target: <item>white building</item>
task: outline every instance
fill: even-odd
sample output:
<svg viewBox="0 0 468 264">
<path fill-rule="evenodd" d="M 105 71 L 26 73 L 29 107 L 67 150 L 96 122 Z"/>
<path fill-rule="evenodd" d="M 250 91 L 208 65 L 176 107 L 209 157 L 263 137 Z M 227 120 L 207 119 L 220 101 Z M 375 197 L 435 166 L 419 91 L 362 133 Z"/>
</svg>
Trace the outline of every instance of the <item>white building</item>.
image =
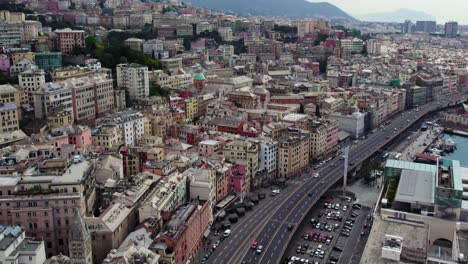
<svg viewBox="0 0 468 264">
<path fill-rule="evenodd" d="M 144 97 L 149 95 L 149 86 L 148 67 L 137 64 L 117 64 L 117 84 L 119 88 L 122 88 L 128 91 L 131 100 Z"/>
<path fill-rule="evenodd" d="M 32 106 L 34 101 L 33 96 L 33 92 L 41 87 L 45 84 L 45 74 L 44 70 L 40 69 L 30 69 L 20 73 L 18 76 L 19 86 L 21 89 L 25 89 L 28 93 L 28 96 L 29 102 Z"/>
<path fill-rule="evenodd" d="M 101 64 L 99 60 L 97 59 L 88 59 L 86 60 L 85 61 L 85 65 L 88 69 L 93 70 L 95 70 L 96 71 L 101 69 Z"/>
<path fill-rule="evenodd" d="M 110 125 L 116 126 L 121 129 L 122 135 L 121 142 L 123 142 L 129 146 L 134 146 L 137 142 L 144 134 L 144 125 L 146 119 L 141 112 L 130 110 L 125 110 L 123 111 L 114 113 L 102 118 L 96 119 L 96 125 Z"/>
<path fill-rule="evenodd" d="M 52 111 L 57 108 L 62 108 L 62 110 L 73 111 L 71 89 L 60 84 L 50 82 L 45 84 L 41 87 L 33 92 L 35 115 L 36 118 L 44 118 Z"/>
<path fill-rule="evenodd" d="M 223 40 L 224 41 L 232 41 L 233 39 L 233 33 L 231 28 L 229 27 L 220 27 L 219 29 L 218 27 L 218 32 L 221 37 Z"/>
<path fill-rule="evenodd" d="M 261 141 L 260 144 L 259 161 L 258 170 L 261 171 L 266 170 L 269 174 L 275 172 L 277 168 L 277 161 L 278 143 L 273 141 Z"/>
<path fill-rule="evenodd" d="M 161 40 L 151 39 L 153 40 L 149 40 L 143 43 L 143 52 L 146 54 L 150 55 L 154 58 L 160 58 L 159 54 L 164 51 L 164 45 L 162 41 Z"/>
<path fill-rule="evenodd" d="M 22 59 L 17 63 L 11 66 L 10 71 L 10 75 L 17 75 L 22 72 L 28 69 L 36 69 L 37 67 L 37 66 L 27 59 Z"/>
<path fill-rule="evenodd" d="M 201 200 L 210 201 L 212 207 L 216 203 L 215 198 L 216 200 L 214 182 L 215 177 L 214 175 L 214 171 L 207 169 L 191 168 L 187 170 L 182 173 L 187 176 L 190 182 L 189 191 L 190 195 L 190 199 L 197 199 Z"/>
<path fill-rule="evenodd" d="M 196 26 L 196 33 L 199 34 L 203 32 L 208 31 L 210 32 L 213 31 L 213 24 L 209 23 L 210 22 L 202 21 L 204 22 L 199 22 Z"/>
<path fill-rule="evenodd" d="M 223 52 L 223 57 L 225 58 L 229 58 L 234 55 L 234 46 L 232 45 L 222 45 L 217 48 Z"/>
<path fill-rule="evenodd" d="M 358 138 L 363 135 L 364 135 L 364 128 L 365 114 L 358 112 L 356 112 L 350 115 L 344 115 L 340 113 L 337 112 L 329 114 L 329 118 L 332 119 L 337 120 L 339 129 L 340 130 L 350 133 L 352 137 L 357 138 Z"/>
<path fill-rule="evenodd" d="M 5 264 L 10 263 L 23 263 L 40 264 L 44 263 L 46 259 L 45 246 L 43 241 L 30 241 L 26 236 L 25 230 L 18 226 L 15 227 L 11 226 L 0 226 L 0 244 L 2 245 L 0 249 L 0 262 Z"/>
<path fill-rule="evenodd" d="M 378 41 L 374 39 L 371 39 L 367 41 L 367 53 L 371 55 L 380 55 L 381 53 L 381 45 Z"/>
</svg>

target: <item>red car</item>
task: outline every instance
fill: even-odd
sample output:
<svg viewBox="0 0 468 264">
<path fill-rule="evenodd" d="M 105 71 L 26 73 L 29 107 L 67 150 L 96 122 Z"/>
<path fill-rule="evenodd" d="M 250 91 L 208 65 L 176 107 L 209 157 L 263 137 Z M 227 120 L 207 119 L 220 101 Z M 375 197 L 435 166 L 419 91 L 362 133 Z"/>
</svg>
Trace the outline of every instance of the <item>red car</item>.
<svg viewBox="0 0 468 264">
<path fill-rule="evenodd" d="M 257 249 L 258 244 L 257 241 L 254 241 L 251 246 L 251 249 Z"/>
</svg>

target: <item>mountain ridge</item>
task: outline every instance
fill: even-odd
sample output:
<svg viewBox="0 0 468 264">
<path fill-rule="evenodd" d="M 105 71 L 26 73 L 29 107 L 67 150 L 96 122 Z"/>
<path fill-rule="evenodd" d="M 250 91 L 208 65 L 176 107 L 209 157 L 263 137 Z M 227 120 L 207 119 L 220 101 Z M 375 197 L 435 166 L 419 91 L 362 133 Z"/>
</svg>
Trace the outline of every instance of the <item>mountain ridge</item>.
<svg viewBox="0 0 468 264">
<path fill-rule="evenodd" d="M 234 0 L 185 0 L 185 2 L 201 7 L 244 15 L 262 16 L 281 17 L 294 18 L 292 19 L 311 18 L 338 19 L 356 20 L 354 18 L 339 8 L 327 2 L 309 2 L 305 0 Z"/>
<path fill-rule="evenodd" d="M 397 22 L 401 23 L 407 20 L 418 21 L 433 20 L 437 20 L 433 16 L 429 14 L 422 11 L 410 9 L 402 8 L 397 10 L 388 12 L 379 12 L 360 15 L 356 15 L 354 16 L 363 21 L 374 22 Z"/>
</svg>

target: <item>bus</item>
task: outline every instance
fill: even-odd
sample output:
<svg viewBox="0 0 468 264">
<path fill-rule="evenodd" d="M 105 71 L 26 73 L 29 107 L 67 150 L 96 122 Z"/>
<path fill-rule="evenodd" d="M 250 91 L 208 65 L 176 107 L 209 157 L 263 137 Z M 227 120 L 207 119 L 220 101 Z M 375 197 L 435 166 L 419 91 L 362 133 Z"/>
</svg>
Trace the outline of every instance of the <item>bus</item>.
<svg viewBox="0 0 468 264">
<path fill-rule="evenodd" d="M 383 154 L 381 158 L 381 161 L 384 162 L 388 159 L 389 155 L 389 153 L 387 152 Z"/>
<path fill-rule="evenodd" d="M 394 157 L 394 159 L 399 160 L 401 158 L 402 154 L 403 153 L 396 153 Z"/>
</svg>

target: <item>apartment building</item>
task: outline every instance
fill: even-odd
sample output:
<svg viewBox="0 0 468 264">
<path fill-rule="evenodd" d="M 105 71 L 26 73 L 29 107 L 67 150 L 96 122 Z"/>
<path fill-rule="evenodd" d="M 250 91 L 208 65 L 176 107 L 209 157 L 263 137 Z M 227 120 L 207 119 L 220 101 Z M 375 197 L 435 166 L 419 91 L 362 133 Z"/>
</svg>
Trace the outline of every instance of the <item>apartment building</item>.
<svg viewBox="0 0 468 264">
<path fill-rule="evenodd" d="M 97 118 L 113 110 L 114 106 L 113 80 L 102 74 L 100 75 L 95 75 L 91 77 L 75 78 L 71 78 L 61 83 L 65 88 L 69 88 L 71 91 L 74 120 L 77 122 L 92 122 Z"/>
<path fill-rule="evenodd" d="M 9 224 L 17 224 L 24 227 L 27 236 L 44 240 L 47 257 L 63 253 L 68 256 L 69 248 L 69 231 L 73 223 L 73 217 L 77 211 L 81 216 L 86 212 L 91 212 L 94 199 L 94 180 L 91 176 L 94 166 L 94 161 L 78 161 L 72 164 L 66 159 L 52 159 L 38 163 L 37 168 L 28 170 L 28 174 L 18 177 L 0 177 L 1 186 L 0 199 L 0 223 Z M 31 150 L 23 149 L 28 156 L 33 154 Z"/>
<path fill-rule="evenodd" d="M 259 162 L 259 148 L 258 143 L 252 141 L 244 140 L 233 140 L 225 145 L 223 148 L 223 154 L 225 158 L 229 160 L 234 162 L 240 160 L 246 162 L 246 191 L 256 188 L 261 184 L 260 180 L 256 178 Z"/>
<path fill-rule="evenodd" d="M 56 39 L 57 45 L 57 50 L 61 51 L 63 55 L 71 55 L 74 47 L 78 47 L 83 48 L 85 47 L 85 31 L 83 30 L 73 30 L 69 28 L 64 28 L 66 29 L 55 30 L 54 32 L 57 37 Z"/>
<path fill-rule="evenodd" d="M 6 133 L 14 131 L 19 129 L 19 118 L 17 108 L 15 104 L 13 103 L 0 103 L 0 114 L 1 118 L 0 123 L 0 132 L 2 133 Z"/>
<path fill-rule="evenodd" d="M 203 236 L 208 227 L 211 222 L 212 214 L 212 210 L 209 202 L 202 203 L 195 201 L 196 202 L 189 203 L 177 209 L 165 227 L 164 231 L 159 234 L 155 239 L 153 245 L 151 246 L 161 257 L 160 259 L 169 263 L 180 264 L 189 262 L 194 260 L 197 250 L 203 246 Z"/>
<path fill-rule="evenodd" d="M 229 42 L 233 40 L 233 32 L 231 28 L 229 27 L 219 27 L 218 30 L 218 32 L 221 37 L 223 41 L 225 41 Z"/>
<path fill-rule="evenodd" d="M 49 114 L 59 110 L 73 111 L 73 105 L 71 91 L 70 87 L 66 87 L 62 84 L 49 82 L 44 85 L 40 88 L 33 92 L 35 115 L 36 118 L 46 118 Z"/>
<path fill-rule="evenodd" d="M 309 164 L 310 146 L 309 147 L 310 141 L 309 135 L 300 133 L 291 133 L 291 134 L 278 140 L 278 176 L 284 178 L 290 178 L 301 173 Z"/>
<path fill-rule="evenodd" d="M 149 86 L 148 67 L 137 64 L 118 64 L 116 69 L 117 73 L 117 86 L 129 92 L 129 96 L 131 100 L 133 100 L 144 97 L 149 95 Z"/>
<path fill-rule="evenodd" d="M 6 263 L 44 263 L 46 259 L 45 248 L 44 241 L 40 240 L 34 241 L 26 237 L 26 233 L 23 227 L 10 225 L 6 226 L 0 225 L 0 244 L 3 246 L 0 249 L 0 259 Z"/>
<path fill-rule="evenodd" d="M 154 70 L 149 72 L 150 80 L 154 82 L 162 87 L 173 89 L 186 89 L 192 86 L 194 82 L 192 75 L 181 71 L 177 74 L 175 73 L 170 75 L 161 70 Z"/>
<path fill-rule="evenodd" d="M 99 126 L 100 125 L 115 126 L 119 128 L 121 132 L 121 137 L 122 143 L 128 146 L 134 146 L 137 142 L 144 134 L 144 124 L 146 119 L 142 113 L 132 110 L 123 110 L 125 111 L 116 112 L 103 117 L 96 120 L 96 125 Z"/>
<path fill-rule="evenodd" d="M 276 176 L 277 172 L 277 164 L 278 146 L 278 142 L 271 140 L 266 139 L 264 140 L 260 140 L 259 163 L 258 170 L 261 171 L 266 171 L 270 179 L 275 176 Z"/>
<path fill-rule="evenodd" d="M 45 74 L 44 70 L 38 69 L 30 69 L 20 73 L 18 76 L 19 86 L 22 89 L 26 90 L 28 93 L 28 101 L 33 107 L 34 101 L 33 93 L 45 84 Z"/>
</svg>

